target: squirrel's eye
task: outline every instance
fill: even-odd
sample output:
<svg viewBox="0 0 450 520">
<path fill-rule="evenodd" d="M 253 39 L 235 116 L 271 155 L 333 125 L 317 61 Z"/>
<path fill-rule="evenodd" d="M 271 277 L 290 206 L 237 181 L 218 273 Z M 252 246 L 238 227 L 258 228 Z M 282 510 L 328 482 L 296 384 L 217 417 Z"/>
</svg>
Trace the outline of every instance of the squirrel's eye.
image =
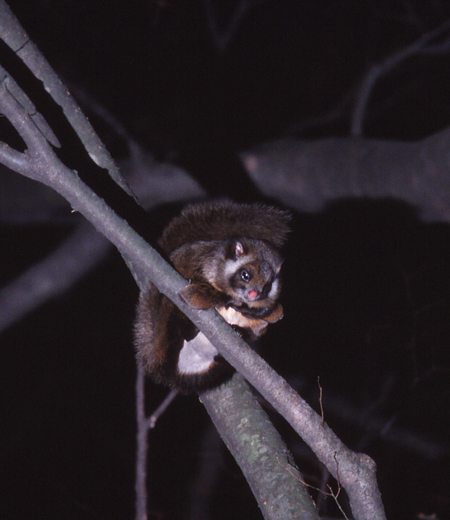
<svg viewBox="0 0 450 520">
<path fill-rule="evenodd" d="M 242 269 L 240 273 L 241 278 L 244 282 L 248 283 L 250 280 L 250 275 L 247 270 L 243 269 Z"/>
</svg>

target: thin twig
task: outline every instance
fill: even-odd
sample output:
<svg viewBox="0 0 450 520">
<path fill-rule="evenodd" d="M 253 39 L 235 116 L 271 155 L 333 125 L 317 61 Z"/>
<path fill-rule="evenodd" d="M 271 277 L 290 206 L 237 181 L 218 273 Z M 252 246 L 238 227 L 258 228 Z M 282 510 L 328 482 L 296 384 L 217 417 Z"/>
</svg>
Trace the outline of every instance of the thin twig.
<svg viewBox="0 0 450 520">
<path fill-rule="evenodd" d="M 362 137 L 364 121 L 367 114 L 367 107 L 368 103 L 376 84 L 381 78 L 389 73 L 403 61 L 413 56 L 424 52 L 425 45 L 432 40 L 440 36 L 450 30 L 450 20 L 447 20 L 434 30 L 424 34 L 418 40 L 387 57 L 383 62 L 373 65 L 366 74 L 361 83 L 357 100 L 352 114 L 351 123 L 351 130 L 350 132 L 353 137 Z M 439 46 L 439 52 L 442 52 L 442 46 Z"/>
<path fill-rule="evenodd" d="M 149 419 L 145 415 L 145 375 L 143 367 L 138 364 L 136 382 L 136 416 L 137 420 L 136 457 L 136 479 L 135 483 L 136 503 L 136 520 L 147 520 L 147 464 L 148 442 Z"/>
<path fill-rule="evenodd" d="M 323 389 L 320 383 L 320 378 L 318 375 L 317 379 L 317 383 L 319 388 L 319 402 L 321 413 L 322 423 L 322 427 L 323 427 L 325 422 L 324 418 L 323 399 Z"/>
<path fill-rule="evenodd" d="M 149 418 L 149 429 L 153 429 L 155 426 L 157 421 L 160 417 L 166 410 L 179 393 L 178 390 L 172 389 L 162 402 L 152 414 Z"/>
</svg>

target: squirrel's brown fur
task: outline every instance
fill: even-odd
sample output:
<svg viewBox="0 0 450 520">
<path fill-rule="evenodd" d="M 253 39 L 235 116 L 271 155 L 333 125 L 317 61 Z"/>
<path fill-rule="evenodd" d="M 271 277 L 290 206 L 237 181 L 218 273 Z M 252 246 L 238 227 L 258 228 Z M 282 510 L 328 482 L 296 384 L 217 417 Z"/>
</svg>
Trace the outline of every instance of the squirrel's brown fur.
<svg viewBox="0 0 450 520">
<path fill-rule="evenodd" d="M 200 240 L 202 241 L 221 240 L 228 238 L 245 237 L 266 241 L 277 248 L 282 246 L 286 239 L 289 229 L 290 216 L 287 212 L 274 207 L 261 204 L 242 204 L 225 201 L 220 202 L 211 202 L 189 205 L 184 208 L 179 216 L 173 219 L 164 230 L 159 243 L 165 252 L 169 254 L 174 250 L 184 244 Z"/>
<path fill-rule="evenodd" d="M 256 204 L 238 204 L 230 202 L 209 202 L 188 206 L 167 225 L 159 242 L 163 250 L 168 254 L 176 269 L 191 282 L 180 294 L 193 307 L 204 309 L 213 307 L 232 325 L 252 339 L 264 334 L 267 325 L 282 318 L 283 312 L 278 300 L 280 289 L 279 273 L 282 262 L 278 249 L 284 242 L 288 231 L 289 215 L 284 211 L 268 206 Z M 187 391 L 198 391 L 219 384 L 232 373 L 231 367 L 221 358 L 210 343 L 178 309 L 174 304 L 163 295 L 150 283 L 141 294 L 138 306 L 135 334 L 138 357 L 156 381 Z"/>
</svg>

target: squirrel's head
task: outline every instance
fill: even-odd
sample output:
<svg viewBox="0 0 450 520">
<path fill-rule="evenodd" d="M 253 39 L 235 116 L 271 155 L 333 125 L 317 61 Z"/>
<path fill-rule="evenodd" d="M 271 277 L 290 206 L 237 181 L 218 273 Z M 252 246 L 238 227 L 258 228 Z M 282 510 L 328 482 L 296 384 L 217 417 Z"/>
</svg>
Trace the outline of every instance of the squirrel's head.
<svg viewBox="0 0 450 520">
<path fill-rule="evenodd" d="M 282 258 L 276 250 L 264 241 L 247 238 L 240 238 L 227 241 L 224 258 L 214 282 L 216 288 L 230 296 L 234 305 L 239 307 L 242 303 L 252 309 L 272 308 L 279 296 L 281 288 L 279 275 L 282 263 Z"/>
</svg>

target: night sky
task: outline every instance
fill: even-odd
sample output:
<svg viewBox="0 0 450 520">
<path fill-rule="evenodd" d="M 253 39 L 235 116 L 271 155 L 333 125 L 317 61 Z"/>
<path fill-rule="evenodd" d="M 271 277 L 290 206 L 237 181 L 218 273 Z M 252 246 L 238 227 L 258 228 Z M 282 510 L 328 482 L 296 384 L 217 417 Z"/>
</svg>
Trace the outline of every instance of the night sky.
<svg viewBox="0 0 450 520">
<path fill-rule="evenodd" d="M 211 28 L 204 1 L 13 0 L 9 4 L 20 21 L 69 88 L 101 104 L 122 123 L 141 146 L 158 159 L 186 168 L 212 195 L 224 195 L 240 200 L 258 197 L 237 161 L 237 152 L 284 136 L 311 139 L 349 135 L 350 116 L 362 77 L 371 65 L 405 47 L 450 18 L 448 2 L 345 1 L 331 2 L 255 1 L 223 47 Z M 318 410 L 319 376 L 328 423 L 349 447 L 374 457 L 388 518 L 443 520 L 450 517 L 449 425 L 450 393 L 450 230 L 445 223 L 421 223 L 416 210 L 398 201 L 336 200 L 320 214 L 295 213 L 291 238 L 285 249 L 283 304 L 286 316 L 262 340 L 261 354 Z M 0 518 L 9 519 L 90 519 L 133 518 L 135 445 L 133 319 L 138 290 L 119 254 L 112 249 L 106 260 L 62 296 L 47 303 L 2 334 L 0 344 L 1 386 Z M 450 126 L 448 91 L 450 64 L 448 48 L 434 48 L 402 63 L 378 84 L 369 103 L 364 137 L 415 141 Z M 149 519 L 173 520 L 194 518 L 189 512 L 200 495 L 191 491 L 200 467 L 208 461 L 209 418 L 195 397 L 178 397 L 150 435 Z M 33 215 L 22 208 L 26 217 L 5 219 L 0 224 L 0 282 L 3 287 L 56 248 L 71 231 L 77 217 L 33 221 Z M 212 518 L 257 519 L 261 517 L 240 471 L 224 449 L 219 448 L 218 479 L 209 496 Z M 52 122 L 51 104 L 1 42 L 0 61 Z M 318 487 L 322 471 L 292 431 L 269 409 L 307 480 Z M 86 111 L 115 159 L 126 157 L 124 141 L 86 106 Z M 213 2 L 217 32 L 225 36 L 239 2 Z M 148 384 L 148 409 L 153 410 L 167 393 L 166 389 Z M 67 160 L 87 164 L 70 149 L 70 139 L 62 134 Z M 328 516 L 339 515 L 329 497 L 320 512 Z M 163 207 L 151 215 L 160 222 L 168 216 Z M 0 186 L 14 173 L 0 171 Z M 433 44 L 445 41 L 446 33 Z"/>
</svg>

